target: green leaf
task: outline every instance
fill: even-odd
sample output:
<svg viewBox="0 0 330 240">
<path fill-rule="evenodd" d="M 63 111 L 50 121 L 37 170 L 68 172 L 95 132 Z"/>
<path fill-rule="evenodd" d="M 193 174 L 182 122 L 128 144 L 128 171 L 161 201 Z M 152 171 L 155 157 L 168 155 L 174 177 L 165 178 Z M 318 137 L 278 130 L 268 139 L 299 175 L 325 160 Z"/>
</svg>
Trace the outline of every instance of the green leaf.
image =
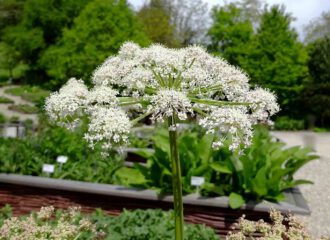
<svg viewBox="0 0 330 240">
<path fill-rule="evenodd" d="M 133 186 L 145 184 L 146 182 L 146 180 L 144 176 L 136 169 L 129 168 L 125 167 L 122 168 L 121 168 L 115 173 L 115 177 L 118 178 L 119 182 L 125 185 L 129 185 Z"/>
<path fill-rule="evenodd" d="M 221 173 L 225 173 L 230 174 L 233 172 L 225 165 L 221 165 L 220 163 L 214 162 L 210 164 L 211 168 L 216 171 Z"/>
<path fill-rule="evenodd" d="M 234 165 L 236 171 L 239 172 L 237 171 L 242 171 L 244 168 L 242 163 L 240 159 L 239 160 L 239 156 L 235 155 L 232 156 L 234 157 L 231 157 L 232 164 Z"/>
<path fill-rule="evenodd" d="M 197 146 L 197 153 L 199 157 L 202 161 L 203 163 L 208 162 L 211 156 L 213 151 L 212 147 L 213 135 L 207 134 L 203 136 L 203 137 Z"/>
<path fill-rule="evenodd" d="M 265 167 L 262 167 L 258 172 L 256 176 L 253 181 L 253 190 L 260 196 L 264 196 L 266 195 L 268 191 L 267 184 L 267 180 L 266 175 L 267 171 Z"/>
<path fill-rule="evenodd" d="M 229 195 L 229 205 L 231 208 L 236 209 L 242 206 L 245 202 L 245 201 L 241 195 L 233 192 Z"/>
<path fill-rule="evenodd" d="M 140 149 L 142 148 L 138 149 L 137 151 L 134 151 L 134 155 L 135 154 L 142 157 L 146 159 L 151 158 L 149 157 L 153 156 L 154 153 L 151 151 L 149 150 L 151 149 Z"/>
</svg>

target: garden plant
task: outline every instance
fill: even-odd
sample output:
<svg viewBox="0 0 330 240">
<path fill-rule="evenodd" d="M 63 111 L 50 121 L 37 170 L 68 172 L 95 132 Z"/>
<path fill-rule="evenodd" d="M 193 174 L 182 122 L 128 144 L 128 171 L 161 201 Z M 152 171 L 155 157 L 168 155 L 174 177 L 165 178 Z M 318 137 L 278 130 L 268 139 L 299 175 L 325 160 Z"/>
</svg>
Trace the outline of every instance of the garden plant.
<svg viewBox="0 0 330 240">
<path fill-rule="evenodd" d="M 294 174 L 303 166 L 313 160 L 318 158 L 310 148 L 297 147 L 289 147 L 284 144 L 273 139 L 265 126 L 255 126 L 251 144 L 243 150 L 243 155 L 228 150 L 229 141 L 225 141 L 223 149 L 213 150 L 211 146 L 213 136 L 209 134 L 204 134 L 202 130 L 196 126 L 192 125 L 189 129 L 179 131 L 178 136 L 179 157 L 182 167 L 182 189 L 184 194 L 196 192 L 196 187 L 191 185 L 191 176 L 204 176 L 205 182 L 200 189 L 201 196 L 229 196 L 229 205 L 233 208 L 237 208 L 249 200 L 260 201 L 265 199 L 271 201 L 278 201 L 285 200 L 282 192 L 297 185 L 311 182 L 307 180 L 294 178 Z M 134 187 L 153 189 L 157 190 L 161 194 L 172 193 L 172 182 L 169 146 L 169 137 L 165 128 L 158 128 L 151 138 L 153 151 L 147 148 L 136 149 L 135 154 L 147 159 L 145 166 L 135 162 L 132 168 L 128 167 L 123 167 L 116 171 L 115 175 L 117 183 Z"/>
<path fill-rule="evenodd" d="M 177 122 L 196 119 L 199 125 L 206 129 L 207 133 L 213 133 L 212 147 L 216 149 L 222 147 L 226 140 L 230 141 L 229 150 L 241 153 L 243 148 L 250 144 L 252 135 L 252 126 L 260 121 L 268 122 L 270 116 L 278 112 L 279 108 L 276 102 L 276 97 L 269 91 L 259 88 L 251 89 L 249 85 L 249 78 L 241 70 L 230 65 L 223 59 L 211 56 L 203 48 L 195 46 L 179 49 L 169 49 L 159 45 L 152 45 L 147 48 L 141 48 L 136 44 L 129 42 L 123 45 L 117 55 L 109 57 L 93 74 L 92 80 L 94 87 L 89 90 L 82 80 L 70 79 L 59 91 L 52 94 L 46 101 L 46 109 L 51 119 L 68 128 L 73 129 L 78 126 L 81 120 L 88 120 L 88 128 L 84 137 L 89 143 L 92 148 L 98 145 L 102 147 L 106 156 L 107 151 L 114 148 L 119 148 L 127 143 L 131 127 L 148 116 L 152 122 L 161 124 L 167 122 L 170 146 L 170 156 L 172 172 L 174 202 L 175 240 L 183 240 L 183 214 L 181 173 L 178 147 L 177 142 Z"/>
<path fill-rule="evenodd" d="M 59 240 L 130 240 L 172 240 L 174 231 L 173 211 L 163 211 L 159 209 L 153 209 L 143 210 L 139 209 L 131 211 L 125 210 L 118 216 L 109 216 L 100 209 L 96 209 L 93 213 L 89 214 L 82 213 L 80 207 L 70 207 L 67 209 L 56 209 L 51 206 L 43 207 L 37 212 L 33 212 L 28 215 L 24 215 L 19 217 L 14 217 L 11 205 L 7 205 L 0 210 L 0 240 L 11 240 L 15 239 L 26 240 L 36 239 Z M 190 240 L 219 240 L 220 238 L 213 229 L 204 225 L 194 224 L 185 224 L 185 239 Z"/>
</svg>

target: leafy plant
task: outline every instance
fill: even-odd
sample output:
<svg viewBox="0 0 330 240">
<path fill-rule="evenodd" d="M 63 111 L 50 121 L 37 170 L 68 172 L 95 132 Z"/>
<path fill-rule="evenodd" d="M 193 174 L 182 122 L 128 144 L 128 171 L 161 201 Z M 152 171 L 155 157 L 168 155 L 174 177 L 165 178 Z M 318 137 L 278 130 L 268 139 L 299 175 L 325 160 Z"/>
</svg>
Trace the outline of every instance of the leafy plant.
<svg viewBox="0 0 330 240">
<path fill-rule="evenodd" d="M 11 123 L 15 123 L 19 122 L 20 118 L 19 120 L 19 116 L 11 116 L 8 121 Z"/>
<path fill-rule="evenodd" d="M 86 215 L 81 214 L 80 210 L 76 208 L 70 208 L 66 210 L 56 210 L 52 207 L 45 207 L 36 213 L 31 213 L 29 218 L 22 216 L 18 218 L 16 227 L 20 227 L 21 233 L 26 234 L 24 227 L 31 226 L 36 229 L 43 228 L 46 230 L 45 234 L 51 234 L 59 230 L 59 222 L 62 221 L 64 225 L 70 227 L 71 233 L 77 234 L 77 230 L 80 229 L 79 238 L 75 239 L 95 239 L 118 240 L 172 240 L 174 231 L 173 211 L 163 211 L 159 209 L 135 210 L 131 211 L 125 210 L 118 216 L 111 216 L 107 215 L 98 208 L 94 213 Z M 216 240 L 220 239 L 212 228 L 197 224 L 185 224 L 184 228 L 186 234 L 185 239 L 194 240 Z M 0 210 L 0 232 L 11 226 L 10 224 L 6 226 L 3 225 L 4 221 L 11 222 L 12 211 L 11 206 L 7 205 Z M 27 225 L 25 221 L 32 221 L 32 224 Z M 0 239 L 8 240 L 1 235 Z M 58 234 L 66 234 L 63 232 L 59 231 Z"/>
<path fill-rule="evenodd" d="M 6 97 L 0 96 L 0 103 L 4 104 L 13 103 L 14 103 L 14 101 Z"/>
<path fill-rule="evenodd" d="M 301 130 L 305 129 L 305 125 L 304 120 L 299 120 L 290 118 L 287 116 L 280 116 L 282 117 L 278 117 L 275 121 L 275 126 L 274 126 L 276 130 Z"/>
<path fill-rule="evenodd" d="M 222 150 L 213 151 L 211 147 L 212 135 L 204 135 L 198 132 L 185 131 L 180 133 L 178 143 L 180 150 L 180 156 L 182 171 L 183 189 L 184 193 L 190 193 L 196 190 L 190 183 L 192 176 L 203 176 L 205 179 L 205 183 L 202 187 L 201 194 L 207 196 L 229 196 L 229 203 L 232 208 L 238 208 L 248 200 L 254 200 L 258 201 L 264 199 L 272 201 L 277 201 L 284 200 L 283 191 L 294 186 L 312 182 L 305 180 L 295 180 L 294 175 L 298 169 L 310 161 L 319 157 L 313 154 L 311 149 L 298 147 L 286 148 L 284 143 L 274 141 L 266 128 L 260 126 L 255 129 L 255 134 L 251 146 L 246 149 L 242 155 L 229 151 L 225 146 Z M 147 165 L 143 166 L 137 163 L 131 168 L 124 167 L 118 170 L 115 174 L 117 182 L 122 184 L 131 186 L 155 189 L 162 193 L 172 193 L 171 183 L 172 179 L 170 169 L 168 136 L 164 129 L 156 132 L 152 138 L 154 153 L 143 148 L 135 153 L 147 159 Z"/>
<path fill-rule="evenodd" d="M 2 226 L 5 219 L 11 218 L 12 214 L 12 209 L 10 205 L 8 204 L 5 205 L 5 206 L 0 209 L 0 226 Z"/>
<path fill-rule="evenodd" d="M 7 118 L 5 117 L 6 116 L 1 113 L 0 114 L 0 124 L 2 124 L 6 122 L 7 120 Z"/>
<path fill-rule="evenodd" d="M 274 240 L 275 239 L 302 239 L 311 240 L 312 236 L 307 232 L 305 224 L 299 219 L 293 215 L 289 214 L 285 216 L 281 214 L 282 213 L 271 208 L 270 215 L 271 223 L 267 223 L 262 219 L 255 221 L 246 220 L 244 214 L 238 221 L 238 223 L 235 223 L 233 227 L 234 232 L 229 232 L 226 238 L 227 240 L 250 239 Z M 320 238 L 323 239 L 328 239 L 326 238 Z"/>
<path fill-rule="evenodd" d="M 55 172 L 50 176 L 56 178 L 78 180 L 92 182 L 113 183 L 113 174 L 123 163 L 122 159 L 118 154 L 113 154 L 108 158 L 101 158 L 100 149 L 97 148 L 93 151 L 89 151 L 86 142 L 82 141 L 82 132 L 77 131 L 73 133 L 61 128 L 47 125 L 34 136 L 29 135 L 25 138 L 21 139 L 12 139 L 0 138 L 0 172 L 21 174 L 38 176 L 42 176 L 42 165 L 46 163 L 55 165 Z M 61 167 L 55 160 L 60 155 L 64 155 L 68 156 L 68 161 Z"/>
<path fill-rule="evenodd" d="M 54 207 L 50 206 L 51 207 L 43 207 L 36 213 L 32 212 L 29 216 L 8 218 L 8 214 L 0 216 L 0 218 L 5 218 L 0 226 L 0 240 L 25 239 L 47 239 L 51 240 L 60 239 L 70 240 L 83 239 L 97 239 L 100 233 L 95 231 L 95 225 L 87 217 L 82 215 L 79 208 L 70 208 L 67 210 L 61 210 L 55 211 Z M 7 212 L 10 210 L 7 205 L 2 211 Z"/>
<path fill-rule="evenodd" d="M 133 169 L 125 167 L 116 172 L 117 180 L 120 183 L 128 185 L 154 189 L 158 190 L 163 194 L 172 192 L 172 182 L 171 165 L 169 157 L 170 155 L 170 147 L 168 133 L 164 128 L 160 128 L 156 132 L 152 137 L 154 153 L 149 151 L 146 149 L 140 149 L 134 153 L 147 159 L 147 166 L 143 166 L 137 163 L 135 164 Z M 179 134 L 178 146 L 180 150 L 179 154 L 181 162 L 183 193 L 189 193 L 195 190 L 190 183 L 192 176 L 198 176 L 207 175 L 208 166 L 212 155 L 211 143 L 213 139 L 213 136 L 207 135 L 200 137 L 198 132 L 193 132 L 189 133 L 186 132 Z"/>
<path fill-rule="evenodd" d="M 105 215 L 99 210 L 94 214 L 92 218 L 96 223 L 97 229 L 100 229 L 107 234 L 106 240 L 144 240 L 146 239 L 153 240 L 172 240 L 174 233 L 174 224 L 173 220 L 174 216 L 173 211 L 164 211 L 157 209 L 138 210 L 131 211 L 125 210 L 117 217 L 110 217 Z M 195 240 L 215 240 L 219 239 L 214 230 L 203 225 L 199 225 L 185 224 L 184 227 L 185 235 L 184 239 Z"/>
<path fill-rule="evenodd" d="M 284 200 L 283 191 L 300 184 L 311 183 L 310 181 L 300 179 L 295 181 L 294 175 L 302 166 L 319 157 L 311 153 L 312 149 L 295 146 L 297 147 L 286 148 L 284 143 L 274 141 L 266 129 L 262 127 L 258 127 L 255 131 L 255 135 L 252 143 L 250 147 L 246 149 L 242 155 L 234 154 L 226 150 L 220 150 L 213 153 L 213 162 L 209 166 L 213 169 L 211 178 L 204 186 L 203 195 L 229 195 L 230 203 L 232 207 L 236 208 L 242 205 L 245 201 L 253 199 L 258 201 L 264 199 L 275 201 Z"/>
</svg>

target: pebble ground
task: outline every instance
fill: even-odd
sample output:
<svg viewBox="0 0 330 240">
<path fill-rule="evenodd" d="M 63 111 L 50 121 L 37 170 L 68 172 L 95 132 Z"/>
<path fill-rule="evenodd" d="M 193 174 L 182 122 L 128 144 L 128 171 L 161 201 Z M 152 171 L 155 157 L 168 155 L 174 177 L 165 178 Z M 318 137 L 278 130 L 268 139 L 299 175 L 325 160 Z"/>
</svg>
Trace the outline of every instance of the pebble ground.
<svg viewBox="0 0 330 240">
<path fill-rule="evenodd" d="M 307 179 L 313 181 L 314 185 L 302 185 L 299 187 L 311 210 L 311 216 L 299 216 L 306 224 L 309 231 L 312 235 L 314 239 L 318 239 L 322 236 L 330 237 L 330 133 L 297 132 L 273 132 L 273 135 L 289 145 L 290 146 L 302 145 L 303 146 L 311 146 L 316 152 L 320 156 L 320 160 L 315 160 L 305 165 L 296 175 L 296 179 Z"/>
</svg>

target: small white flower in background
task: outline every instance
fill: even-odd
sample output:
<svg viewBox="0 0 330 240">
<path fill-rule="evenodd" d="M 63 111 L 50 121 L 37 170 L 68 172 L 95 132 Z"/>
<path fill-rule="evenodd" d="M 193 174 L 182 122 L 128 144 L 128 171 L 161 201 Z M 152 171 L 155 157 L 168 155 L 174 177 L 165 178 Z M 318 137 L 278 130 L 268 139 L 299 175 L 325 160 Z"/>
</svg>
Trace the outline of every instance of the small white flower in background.
<svg viewBox="0 0 330 240">
<path fill-rule="evenodd" d="M 260 121 L 267 122 L 271 116 L 280 110 L 273 93 L 260 88 L 250 89 L 248 76 L 239 69 L 228 64 L 225 60 L 208 54 L 203 48 L 195 46 L 179 49 L 168 49 L 158 44 L 152 45 L 147 48 L 141 48 L 134 43 L 128 42 L 123 45 L 117 55 L 109 57 L 93 74 L 92 81 L 95 86 L 90 91 L 80 80 L 72 79 L 57 92 L 52 94 L 46 101 L 46 109 L 50 118 L 68 127 L 76 125 L 79 118 L 84 114 L 88 115 L 89 127 L 85 137 L 92 147 L 100 141 L 103 148 L 112 148 L 127 143 L 127 139 L 131 126 L 150 114 L 152 121 L 161 122 L 168 118 L 177 117 L 181 120 L 186 120 L 188 116 L 199 115 L 199 124 L 209 132 L 216 135 L 213 147 L 217 148 L 221 147 L 226 139 L 231 140 L 230 150 L 236 150 L 249 144 L 252 134 L 252 125 Z M 130 121 L 129 117 L 135 116 L 139 114 L 137 118 Z M 172 131 L 176 129 L 176 125 L 171 127 Z"/>
</svg>

